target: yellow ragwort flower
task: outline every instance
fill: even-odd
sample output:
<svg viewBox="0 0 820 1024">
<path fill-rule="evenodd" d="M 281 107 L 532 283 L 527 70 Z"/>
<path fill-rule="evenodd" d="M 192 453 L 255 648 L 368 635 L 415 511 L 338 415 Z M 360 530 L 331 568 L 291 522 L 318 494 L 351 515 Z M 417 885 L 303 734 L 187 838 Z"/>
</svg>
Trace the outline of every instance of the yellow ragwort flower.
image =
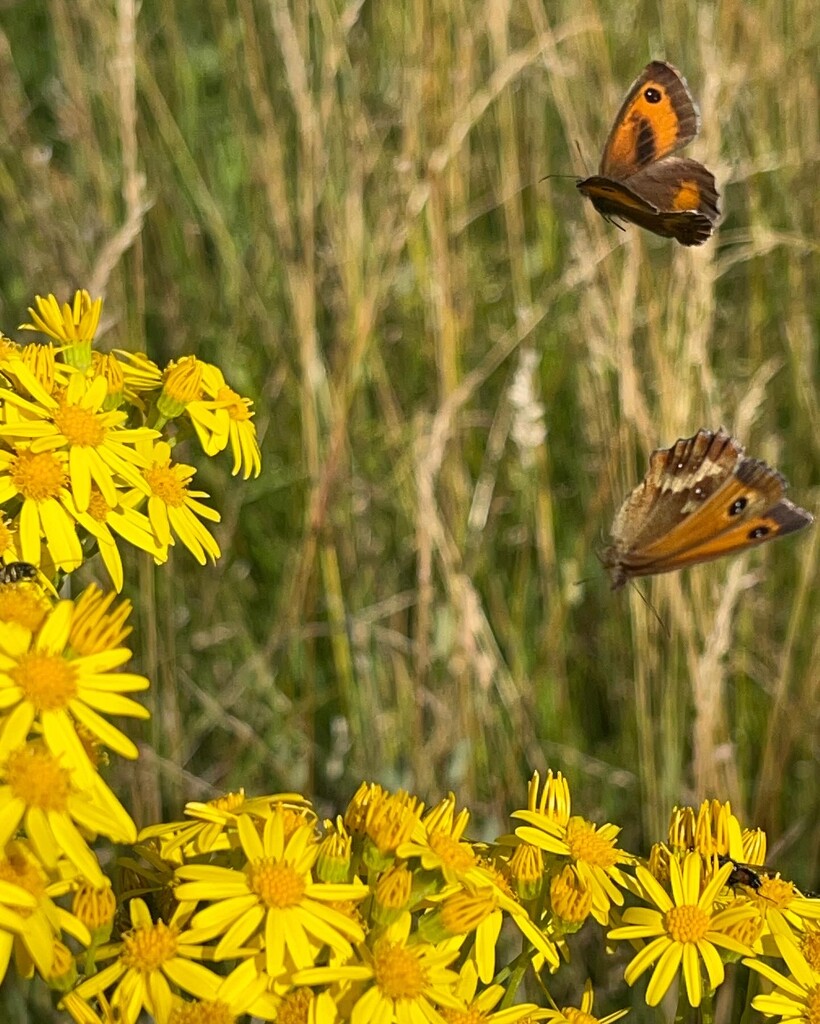
<svg viewBox="0 0 820 1024">
<path fill-rule="evenodd" d="M 138 444 L 159 437 L 158 432 L 146 427 L 126 428 L 127 413 L 116 409 L 106 410 L 104 405 L 108 392 L 105 377 L 89 378 L 78 370 L 72 374 L 67 387 L 55 396 L 36 404 L 7 392 L 4 400 L 17 406 L 27 415 L 27 419 L 0 425 L 0 437 L 11 443 L 27 444 L 32 455 L 64 451 L 68 453 L 67 471 L 70 491 L 77 509 L 84 513 L 89 507 L 92 484 L 96 486 L 109 506 L 113 508 L 119 504 L 118 488 L 126 487 L 135 488 L 147 496 L 150 492 L 143 473 L 150 461 L 138 450 Z"/>
<path fill-rule="evenodd" d="M 189 403 L 186 410 L 197 432 L 204 451 L 211 455 L 223 450 L 230 443 L 233 459 L 232 475 L 236 475 L 242 470 L 244 479 L 259 475 L 261 468 L 261 455 L 255 427 L 252 421 L 253 413 L 251 400 L 239 395 L 227 385 L 220 369 L 210 364 L 203 364 L 202 381 L 204 398 Z"/>
<path fill-rule="evenodd" d="M 630 1011 L 626 1010 L 619 1010 L 600 1018 L 593 1016 L 592 1011 L 594 997 L 591 982 L 588 978 L 584 991 L 579 1009 L 574 1007 L 566 1007 L 561 1010 L 551 1010 L 541 1011 L 542 1015 L 538 1019 L 544 1020 L 552 1024 L 612 1024 Z"/>
<path fill-rule="evenodd" d="M 219 958 L 231 956 L 253 936 L 258 935 L 265 941 L 266 972 L 274 979 L 286 970 L 288 954 L 296 968 L 314 964 L 318 949 L 326 945 L 344 955 L 350 954 L 350 940 L 361 941 L 363 934 L 361 927 L 349 917 L 328 904 L 362 898 L 369 892 L 361 883 L 330 885 L 313 881 L 312 870 L 319 848 L 313 826 L 307 823 L 286 839 L 284 809 L 280 804 L 277 812 L 267 819 L 261 838 L 252 817 L 245 814 L 239 816 L 237 823 L 238 836 L 247 861 L 242 870 L 213 865 L 184 865 L 176 871 L 181 882 L 175 894 L 179 900 L 209 901 L 212 905 L 194 915 L 191 926 L 203 940 L 222 935 L 214 953 Z"/>
<path fill-rule="evenodd" d="M 553 855 L 570 858 L 581 882 L 591 892 L 593 901 L 592 914 L 603 926 L 607 923 L 612 902 L 619 906 L 624 902 L 620 888 L 626 887 L 626 880 L 618 865 L 633 862 L 635 858 L 617 849 L 616 844 L 621 829 L 611 824 L 598 826 L 578 816 L 571 816 L 564 825 L 552 817 L 529 811 L 515 811 L 511 817 L 523 819 L 527 824 L 516 828 L 515 836 Z"/>
<path fill-rule="evenodd" d="M 139 835 L 140 842 L 157 838 L 162 857 L 170 861 L 176 861 L 181 852 L 184 859 L 234 848 L 239 816 L 245 814 L 257 819 L 267 819 L 282 804 L 286 839 L 299 827 L 315 821 L 315 815 L 308 801 L 300 794 L 289 792 L 252 798 L 245 797 L 244 789 L 240 789 L 207 802 L 191 801 L 186 804 L 184 812 L 190 821 L 159 824 L 145 827 Z M 290 811 L 295 813 L 295 821 L 289 821 Z"/>
<path fill-rule="evenodd" d="M 7 844 L 0 862 L 0 982 L 5 975 L 12 955 L 19 974 L 25 977 L 31 977 L 35 969 L 46 981 L 52 977 L 57 960 L 61 959 L 61 937 L 63 933 L 69 934 L 84 946 L 89 946 L 91 938 L 87 928 L 71 913 L 55 903 L 54 898 L 62 893 L 63 882 L 50 883 L 42 865 L 24 841 L 15 840 Z"/>
<path fill-rule="evenodd" d="M 136 759 L 138 752 L 134 743 L 100 714 L 127 715 L 142 719 L 150 717 L 148 711 L 125 694 L 147 689 L 150 684 L 145 677 L 129 673 L 112 671 L 131 659 L 131 651 L 120 646 L 99 649 L 94 653 L 79 655 L 71 649 L 70 639 L 76 602 L 67 599 L 56 604 L 36 634 L 14 623 L 0 631 L 0 706 L 5 713 L 0 730 L 0 760 L 7 758 L 10 751 L 24 743 L 36 722 L 48 750 L 62 761 L 62 766 L 75 772 L 74 780 L 81 789 L 95 786 L 98 776 L 78 733 L 79 726 L 84 726 L 105 745 L 127 758 Z"/>
<path fill-rule="evenodd" d="M 458 955 L 458 948 L 439 949 L 428 943 L 417 941 L 410 935 L 411 915 L 405 914 L 376 941 L 372 951 L 365 946 L 361 947 L 364 960 L 358 963 L 304 969 L 296 972 L 292 981 L 298 985 L 321 985 L 342 982 L 350 986 L 345 998 L 346 1018 L 353 1024 L 371 1024 L 375 1022 L 407 1021 L 416 1024 L 440 1024 L 441 1018 L 436 1008 L 440 1005 L 460 1009 L 462 1005 L 455 992 L 458 976 L 448 967 Z"/>
<path fill-rule="evenodd" d="M 61 451 L 47 451 L 36 453 L 27 448 L 19 447 L 10 451 L 0 450 L 0 506 L 19 498 L 22 504 L 15 521 L 22 560 L 39 566 L 47 559 L 54 567 L 69 572 L 79 567 L 83 561 L 83 554 L 74 519 L 66 508 L 65 499 L 68 494 L 68 454 Z"/>
<path fill-rule="evenodd" d="M 519 1021 L 531 1022 L 548 1019 L 547 1015 L 549 1011 L 539 1009 L 534 1003 L 521 1003 L 495 1011 L 494 1009 L 507 992 L 503 985 L 490 985 L 477 995 L 479 979 L 475 964 L 472 960 L 467 959 L 460 970 L 455 992 L 462 1005 L 459 1009 L 448 1007 L 440 1007 L 439 1012 L 447 1024 L 514 1024 Z"/>
<path fill-rule="evenodd" d="M 728 863 L 702 888 L 702 860 L 697 852 L 686 855 L 682 869 L 675 858 L 670 861 L 671 896 L 643 866 L 636 867 L 637 880 L 643 889 L 647 900 L 653 902 L 658 909 L 630 908 L 623 913 L 624 924 L 609 931 L 608 938 L 630 940 L 653 939 L 632 959 L 625 972 L 625 979 L 631 986 L 651 965 L 656 964 L 647 989 L 646 1001 L 651 1007 L 658 1004 L 682 969 L 690 1005 L 699 1007 L 702 997 L 702 969 L 705 969 L 712 991 L 724 980 L 724 966 L 717 947 L 743 955 L 752 951 L 728 932 L 739 920 L 754 915 L 755 910 L 743 901 L 736 901 L 723 909 L 716 900 L 731 870 Z"/>
<path fill-rule="evenodd" d="M 196 471 L 193 467 L 178 463 L 172 463 L 170 446 L 165 442 L 159 442 L 153 445 L 148 457 L 149 465 L 144 472 L 144 479 L 149 488 L 148 515 L 154 534 L 160 544 L 165 547 L 174 543 L 174 533 L 191 552 L 200 564 L 205 565 L 209 556 L 215 562 L 221 553 L 217 542 L 200 521 L 200 518 L 213 522 L 220 522 L 220 514 L 196 499 L 209 496 L 204 492 L 190 490 L 189 485 Z"/>
<path fill-rule="evenodd" d="M 101 784 L 85 791 L 75 785 L 72 773 L 38 739 L 11 750 L 0 771 L 0 849 L 23 825 L 33 851 L 47 868 L 54 870 L 61 856 L 69 860 L 80 873 L 95 885 L 103 885 L 104 877 L 96 858 L 87 845 L 80 828 L 91 834 L 103 834 L 118 842 L 132 842 L 136 837 L 136 828 L 124 808 L 108 790 L 108 799 L 102 799 Z"/>
<path fill-rule="evenodd" d="M 168 560 L 168 546 L 159 541 L 147 516 L 132 506 L 144 501 L 144 495 L 137 491 L 123 492 L 118 490 L 119 505 L 111 507 L 97 488 L 92 485 L 88 509 L 84 513 L 78 510 L 70 494 L 64 496 L 63 503 L 75 519 L 95 540 L 104 565 L 117 592 L 122 590 L 124 582 L 123 564 L 115 535 L 151 555 L 158 565 Z"/>
<path fill-rule="evenodd" d="M 408 841 L 400 843 L 396 850 L 397 856 L 405 860 L 419 858 L 425 870 L 441 872 L 447 883 L 455 883 L 461 880 L 481 881 L 481 876 L 477 869 L 479 858 L 469 843 L 462 839 L 470 817 L 466 807 L 455 816 L 456 798 L 451 793 L 435 807 L 430 809 L 414 827 L 412 838 Z"/>
<path fill-rule="evenodd" d="M 199 998 L 208 999 L 218 990 L 221 979 L 198 962 L 205 956 L 205 950 L 189 940 L 189 934 L 181 930 L 178 914 L 167 924 L 161 920 L 153 922 L 145 903 L 139 899 L 132 899 L 129 905 L 131 928 L 119 943 L 99 948 L 95 953 L 98 960 L 117 958 L 112 964 L 80 983 L 74 991 L 84 1001 L 112 990 L 110 1004 L 116 1020 L 126 1024 L 136 1024 L 143 1009 L 158 1021 L 167 1020 L 173 1005 L 172 985 Z"/>
</svg>

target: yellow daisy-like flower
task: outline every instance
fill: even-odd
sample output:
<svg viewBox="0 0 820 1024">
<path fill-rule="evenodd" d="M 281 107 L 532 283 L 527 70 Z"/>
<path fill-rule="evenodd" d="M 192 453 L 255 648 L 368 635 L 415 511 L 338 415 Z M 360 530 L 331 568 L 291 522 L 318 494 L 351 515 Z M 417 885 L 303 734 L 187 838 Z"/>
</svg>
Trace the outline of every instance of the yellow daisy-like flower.
<svg viewBox="0 0 820 1024">
<path fill-rule="evenodd" d="M 524 1020 L 529 1021 L 548 1020 L 550 1011 L 540 1009 L 533 1003 L 521 1003 L 497 1011 L 493 1010 L 507 992 L 502 985 L 490 985 L 477 995 L 479 977 L 473 960 L 467 960 L 461 968 L 455 990 L 455 994 L 462 1002 L 462 1007 L 458 1009 L 443 1006 L 439 1012 L 448 1024 L 511 1024 Z"/>
<path fill-rule="evenodd" d="M 78 825 L 92 834 L 103 834 L 118 842 L 132 842 L 136 836 L 136 828 L 127 813 L 112 794 L 103 802 L 95 799 L 101 791 L 83 792 L 74 785 L 71 772 L 62 766 L 40 741 L 28 743 L 10 752 L 0 774 L 0 849 L 12 837 L 23 823 L 33 850 L 45 866 L 53 870 L 62 856 L 71 861 L 75 868 L 95 885 L 103 885 L 104 877 L 96 858 L 86 844 Z M 112 818 L 112 807 L 117 811 Z"/>
<path fill-rule="evenodd" d="M 372 870 L 383 870 L 391 864 L 399 848 L 411 838 L 417 827 L 424 809 L 424 804 L 416 797 L 402 790 L 392 794 L 379 788 L 373 790 L 364 810 L 362 828 L 366 836 L 363 854 L 364 863 Z M 350 827 L 347 813 L 344 821 Z"/>
<path fill-rule="evenodd" d="M 144 676 L 112 671 L 129 660 L 132 652 L 123 647 L 104 648 L 89 654 L 78 654 L 72 649 L 70 639 L 75 602 L 67 600 L 57 603 L 36 634 L 16 624 L 0 630 L 0 707 L 5 713 L 0 734 L 0 760 L 7 759 L 10 751 L 24 743 L 36 722 L 48 748 L 66 768 L 76 772 L 75 781 L 80 788 L 88 789 L 96 784 L 96 772 L 78 732 L 80 726 L 86 727 L 91 735 L 126 758 L 135 759 L 138 754 L 135 744 L 98 712 L 148 719 L 148 711 L 124 694 L 147 689 L 150 683 Z"/>
<path fill-rule="evenodd" d="M 63 343 L 64 358 L 72 365 L 84 370 L 91 364 L 91 343 L 96 333 L 102 309 L 102 299 L 91 300 L 89 293 L 85 290 L 75 292 L 73 304 L 64 303 L 62 308 L 53 294 L 44 299 L 39 295 L 35 297 L 36 310 L 30 306 L 28 311 L 34 323 L 20 325 L 20 329 L 34 330 L 48 335 Z"/>
<path fill-rule="evenodd" d="M 187 405 L 202 397 L 202 375 L 204 364 L 193 355 L 188 355 L 177 361 L 171 361 L 163 373 L 163 388 L 157 399 L 157 409 L 162 418 L 161 422 L 175 418 L 185 411 Z"/>
<path fill-rule="evenodd" d="M 116 961 L 81 983 L 74 991 L 80 1000 L 88 1000 L 113 988 L 110 1003 L 114 1018 L 124 1024 L 136 1024 L 143 1009 L 158 1021 L 166 1021 L 173 1007 L 173 986 L 202 999 L 208 999 L 219 987 L 221 979 L 196 961 L 204 958 L 208 952 L 189 940 L 189 933 L 183 932 L 176 914 L 167 925 L 161 920 L 154 922 L 145 903 L 139 899 L 132 899 L 129 906 L 132 929 L 124 935 L 121 943 L 97 949 L 97 958 L 103 960 L 116 956 Z"/>
<path fill-rule="evenodd" d="M 791 1024 L 816 1024 L 820 1019 L 820 971 L 812 967 L 790 937 L 778 934 L 775 939 L 778 949 L 789 969 L 791 975 L 785 976 L 769 965 L 757 959 L 745 959 L 743 963 L 770 981 L 775 987 L 771 993 L 756 996 L 752 1001 L 753 1008 L 769 1016 L 780 1016 L 784 1022 Z"/>
<path fill-rule="evenodd" d="M 705 969 L 712 991 L 724 980 L 724 966 L 716 946 L 745 956 L 752 951 L 728 932 L 742 919 L 754 916 L 755 910 L 744 901 L 736 901 L 723 909 L 715 902 L 732 869 L 728 863 L 702 888 L 702 861 L 700 855 L 694 852 L 687 855 L 681 869 L 676 859 L 670 861 L 671 897 L 648 870 L 639 865 L 636 869 L 637 879 L 647 898 L 659 909 L 629 908 L 623 914 L 624 925 L 608 932 L 608 939 L 638 940 L 653 938 L 631 961 L 625 972 L 625 979 L 630 986 L 653 964 L 657 962 L 647 989 L 646 1001 L 649 1006 L 657 1006 L 682 968 L 690 1005 L 699 1007 L 702 997 L 702 965 Z"/>
<path fill-rule="evenodd" d="M 316 985 L 346 983 L 350 986 L 345 998 L 346 1018 L 353 1024 L 391 1024 L 396 1021 L 417 1024 L 441 1024 L 442 1018 L 436 1007 L 445 1006 L 458 1010 L 463 1006 L 455 991 L 459 976 L 448 967 L 458 955 L 458 948 L 441 949 L 410 936 L 411 916 L 406 913 L 377 940 L 372 951 L 362 946 L 363 962 L 298 970 L 292 979 L 296 985 Z"/>
<path fill-rule="evenodd" d="M 59 937 L 65 932 L 87 947 L 91 940 L 88 930 L 75 916 L 55 903 L 52 897 L 60 895 L 63 886 L 61 882 L 50 884 L 38 859 L 23 841 L 13 841 L 8 843 L 0 860 L 0 897 L 3 902 L 0 912 L 0 981 L 5 976 L 12 954 L 19 974 L 25 977 L 31 977 L 35 969 L 46 981 L 52 977 L 57 960 L 62 960 L 62 944 Z M 22 897 L 13 895 L 23 890 Z"/>
<path fill-rule="evenodd" d="M 276 979 L 286 968 L 286 953 L 298 968 L 313 964 L 317 946 L 325 944 L 343 955 L 350 954 L 349 940 L 359 941 L 364 937 L 360 924 L 328 904 L 364 898 L 368 891 L 362 884 L 329 885 L 312 881 L 312 870 L 319 848 L 313 825 L 305 824 L 286 839 L 284 809 L 280 807 L 267 819 L 261 838 L 252 817 L 242 814 L 237 821 L 238 836 L 247 861 L 243 871 L 212 865 L 184 865 L 176 871 L 182 881 L 175 893 L 179 900 L 211 901 L 212 905 L 197 913 L 191 925 L 203 939 L 222 935 L 214 953 L 218 959 L 231 956 L 253 936 L 258 935 L 264 940 L 267 974 Z"/>
<path fill-rule="evenodd" d="M 714 861 L 715 857 L 727 857 L 736 862 L 763 863 L 766 849 L 765 835 L 758 830 L 753 831 L 743 830 L 740 822 L 732 812 L 729 801 L 722 804 L 716 800 L 705 800 L 697 810 L 687 806 L 673 808 L 668 831 L 668 846 L 673 853 L 684 854 L 692 850 L 699 852 L 707 864 Z"/>
<path fill-rule="evenodd" d="M 135 446 L 159 436 L 157 431 L 145 427 L 125 428 L 127 413 L 115 409 L 105 411 L 104 404 L 109 390 L 104 377 L 89 378 L 77 370 L 70 378 L 67 388 L 57 396 L 35 404 L 7 390 L 3 394 L 4 400 L 19 407 L 29 418 L 0 426 L 0 437 L 13 442 L 29 442 L 29 450 L 33 455 L 64 450 L 68 452 L 67 466 L 71 492 L 78 511 L 85 512 L 89 506 L 92 484 L 96 486 L 111 508 L 118 504 L 117 486 L 129 486 L 149 494 L 143 471 L 150 463 Z"/>
<path fill-rule="evenodd" d="M 593 1000 L 593 992 L 591 982 L 588 978 L 586 983 L 580 1006 L 580 1008 L 566 1007 L 561 1010 L 551 1010 L 540 1011 L 542 1016 L 537 1019 L 548 1021 L 552 1024 L 614 1024 L 614 1022 L 627 1014 L 629 1010 L 619 1010 L 600 1018 L 596 1017 L 592 1014 Z"/>
<path fill-rule="evenodd" d="M 408 860 L 417 856 L 426 870 L 441 872 L 447 883 L 452 884 L 465 879 L 480 881 L 481 877 L 477 869 L 480 860 L 471 845 L 462 838 L 471 816 L 465 808 L 455 816 L 456 798 L 451 793 L 435 807 L 429 810 L 415 827 L 410 841 L 401 843 L 396 850 L 397 857 Z"/>
<path fill-rule="evenodd" d="M 16 519 L 21 559 L 38 566 L 44 561 L 44 554 L 56 568 L 71 572 L 83 563 L 83 553 L 77 534 L 75 521 L 66 508 L 63 500 L 68 493 L 68 454 L 60 451 L 35 453 L 25 447 L 10 451 L 0 450 L 0 506 L 19 498 L 23 502 Z M 46 553 L 42 551 L 42 537 L 45 538 Z"/>
<path fill-rule="evenodd" d="M 620 906 L 623 902 L 623 895 L 619 888 L 625 888 L 628 883 L 617 865 L 634 862 L 634 858 L 616 848 L 616 841 L 621 829 L 609 823 L 599 827 L 578 816 L 571 816 L 563 826 L 556 818 L 529 811 L 515 811 L 512 816 L 528 823 L 515 829 L 515 837 L 551 854 L 570 858 L 581 882 L 592 894 L 592 914 L 603 926 L 607 923 L 612 902 Z"/>
<path fill-rule="evenodd" d="M 174 543 L 174 533 L 191 552 L 200 564 L 205 565 L 209 556 L 215 562 L 221 553 L 217 542 L 197 517 L 213 522 L 219 522 L 221 518 L 219 513 L 195 499 L 209 496 L 204 492 L 189 490 L 189 485 L 196 471 L 193 467 L 178 463 L 172 463 L 170 446 L 165 442 L 159 442 L 154 445 L 149 457 L 149 466 L 144 472 L 144 478 L 149 488 L 148 515 L 154 534 L 160 545 L 167 547 Z"/>
<path fill-rule="evenodd" d="M 253 413 L 251 400 L 239 395 L 228 386 L 220 369 L 210 364 L 202 364 L 202 381 L 203 399 L 190 402 L 186 409 L 197 432 L 204 451 L 210 455 L 223 450 L 230 443 L 234 461 L 231 475 L 236 475 L 242 470 L 244 479 L 259 475 L 261 468 L 261 455 L 255 427 L 252 421 Z"/>
</svg>

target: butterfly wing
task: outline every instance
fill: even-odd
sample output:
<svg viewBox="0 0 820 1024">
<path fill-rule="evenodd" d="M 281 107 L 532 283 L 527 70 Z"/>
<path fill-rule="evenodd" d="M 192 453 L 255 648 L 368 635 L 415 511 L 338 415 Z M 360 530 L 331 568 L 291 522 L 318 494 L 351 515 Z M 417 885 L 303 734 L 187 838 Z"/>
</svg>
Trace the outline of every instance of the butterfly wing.
<svg viewBox="0 0 820 1024">
<path fill-rule="evenodd" d="M 603 560 L 610 572 L 614 589 L 620 587 L 630 577 L 662 573 L 744 549 L 802 528 L 813 520 L 810 514 L 784 498 L 786 483 L 781 475 L 761 461 L 743 457 L 743 446 L 722 429 L 715 433 L 703 429 L 691 438 L 679 440 L 672 448 L 655 450 L 650 457 L 650 467 L 643 482 L 626 498 L 613 523 L 612 544 L 603 554 Z"/>
<path fill-rule="evenodd" d="M 811 515 L 784 498 L 786 483 L 779 473 L 759 460 L 744 459 L 735 472 L 708 499 L 692 498 L 680 513 L 685 517 L 667 534 L 630 555 L 628 565 L 630 575 L 642 575 L 666 572 L 691 564 L 709 560 L 771 540 L 799 529 L 813 521 Z"/>
<path fill-rule="evenodd" d="M 685 245 L 700 245 L 708 239 L 719 216 L 718 196 L 713 175 L 701 164 L 691 159 L 668 158 L 639 171 L 624 182 L 596 176 L 578 181 L 577 186 L 607 220 L 617 217 L 634 223 L 664 237 L 671 237 Z"/>
<path fill-rule="evenodd" d="M 669 155 L 695 138 L 699 130 L 699 115 L 685 80 L 673 66 L 665 62 L 655 61 L 647 65 L 631 87 L 616 117 L 604 147 L 599 170 L 600 175 L 607 178 L 626 179 L 640 169 Z"/>
</svg>

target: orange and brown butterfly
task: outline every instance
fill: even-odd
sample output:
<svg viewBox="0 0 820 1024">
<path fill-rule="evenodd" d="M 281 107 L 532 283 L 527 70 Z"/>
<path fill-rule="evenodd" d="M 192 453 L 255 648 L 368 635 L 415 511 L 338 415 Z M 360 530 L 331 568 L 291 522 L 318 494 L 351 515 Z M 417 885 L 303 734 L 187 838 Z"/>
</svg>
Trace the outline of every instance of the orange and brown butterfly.
<svg viewBox="0 0 820 1024">
<path fill-rule="evenodd" d="M 683 245 L 700 245 L 709 238 L 719 217 L 718 194 L 712 173 L 698 161 L 670 156 L 697 136 L 700 124 L 698 112 L 685 80 L 671 64 L 654 61 L 647 65 L 630 89 L 616 117 L 603 150 L 598 174 L 578 181 L 577 186 L 607 221 L 618 224 L 613 218 L 630 221 L 659 235 L 673 238 Z"/>
<path fill-rule="evenodd" d="M 670 448 L 656 450 L 650 454 L 649 468 L 643 481 L 628 495 L 615 517 L 611 531 L 611 545 L 600 555 L 611 577 L 613 589 L 618 589 L 630 578 L 668 572 L 749 548 L 803 528 L 814 520 L 811 514 L 784 497 L 787 484 L 783 476 L 760 460 L 745 457 L 743 445 L 721 428 L 716 432 L 701 428 L 692 438 L 680 439 Z"/>
</svg>

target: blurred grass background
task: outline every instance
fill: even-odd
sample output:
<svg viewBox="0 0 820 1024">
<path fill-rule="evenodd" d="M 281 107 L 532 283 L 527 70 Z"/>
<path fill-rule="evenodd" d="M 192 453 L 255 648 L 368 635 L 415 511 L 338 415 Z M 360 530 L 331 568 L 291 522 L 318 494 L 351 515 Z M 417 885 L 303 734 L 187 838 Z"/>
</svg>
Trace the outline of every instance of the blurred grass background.
<svg viewBox="0 0 820 1024">
<path fill-rule="evenodd" d="M 0 12 L 0 216 L 0 323 L 12 337 L 35 293 L 68 299 L 79 286 L 105 296 L 103 347 L 145 348 L 159 363 L 192 352 L 221 366 L 233 387 L 254 399 L 264 458 L 262 477 L 247 484 L 228 478 L 230 463 L 189 455 L 221 515 L 222 562 L 203 570 L 180 548 L 169 571 L 133 562 L 136 663 L 154 682 L 142 761 L 120 771 L 121 793 L 139 823 L 180 818 L 183 803 L 242 786 L 251 794 L 301 789 L 328 815 L 341 810 L 362 777 L 412 789 L 431 804 L 451 788 L 474 811 L 474 834 L 503 832 L 533 767 L 564 770 L 579 814 L 624 825 L 623 844 L 640 853 L 663 834 L 671 805 L 715 795 L 771 836 L 770 863 L 810 889 L 820 883 L 820 588 L 817 527 L 744 556 L 640 583 L 669 634 L 632 588 L 613 595 L 596 557 L 622 496 L 642 478 L 650 449 L 723 424 L 789 478 L 792 498 L 816 514 L 820 492 L 820 406 L 818 402 L 818 22 L 813 3 L 654 4 L 619 0 L 411 0 L 407 4 L 333 0 L 119 0 L 8 0 Z M 568 181 L 544 175 L 592 172 L 624 91 L 650 58 L 670 59 L 686 76 L 703 114 L 702 136 L 687 150 L 715 171 L 726 215 L 713 240 L 697 251 L 604 222 Z"/>
</svg>

